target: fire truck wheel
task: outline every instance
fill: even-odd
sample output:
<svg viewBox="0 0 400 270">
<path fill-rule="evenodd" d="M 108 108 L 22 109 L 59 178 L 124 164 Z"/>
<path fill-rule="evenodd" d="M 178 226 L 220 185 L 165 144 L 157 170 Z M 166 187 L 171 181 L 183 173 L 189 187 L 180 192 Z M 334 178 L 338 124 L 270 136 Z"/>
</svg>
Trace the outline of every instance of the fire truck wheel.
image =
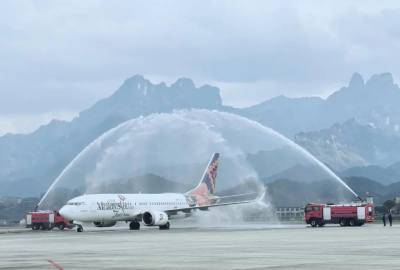
<svg viewBox="0 0 400 270">
<path fill-rule="evenodd" d="M 316 227 L 317 225 L 317 223 L 316 219 L 312 219 L 310 222 L 310 224 L 312 227 Z"/>
<path fill-rule="evenodd" d="M 355 222 L 356 223 L 354 219 L 350 219 L 349 222 L 349 226 L 355 226 Z"/>
<path fill-rule="evenodd" d="M 346 220 L 342 219 L 343 220 L 340 220 L 339 224 L 341 227 L 346 226 Z"/>
<path fill-rule="evenodd" d="M 64 224 L 61 224 L 57 227 L 61 230 L 64 230 L 65 226 Z"/>
<path fill-rule="evenodd" d="M 32 230 L 38 230 L 39 229 L 38 224 L 37 226 L 36 224 L 32 226 Z"/>
<path fill-rule="evenodd" d="M 82 226 L 78 226 L 77 228 L 77 232 L 83 232 L 83 227 Z"/>
</svg>

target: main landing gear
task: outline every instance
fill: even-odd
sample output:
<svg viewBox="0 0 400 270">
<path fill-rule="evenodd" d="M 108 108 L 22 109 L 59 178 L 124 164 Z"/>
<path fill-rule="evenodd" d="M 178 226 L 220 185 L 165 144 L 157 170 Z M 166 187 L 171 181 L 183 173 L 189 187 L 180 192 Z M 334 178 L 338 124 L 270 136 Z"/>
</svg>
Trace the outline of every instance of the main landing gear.
<svg viewBox="0 0 400 270">
<path fill-rule="evenodd" d="M 131 223 L 130 221 L 129 228 L 131 230 L 139 230 L 140 228 L 140 223 L 137 221 L 132 221 Z"/>
<path fill-rule="evenodd" d="M 83 228 L 82 225 L 77 225 L 77 232 L 83 232 Z"/>
<path fill-rule="evenodd" d="M 159 229 L 162 230 L 169 230 L 170 226 L 170 224 L 168 221 L 165 225 L 159 226 Z"/>
</svg>

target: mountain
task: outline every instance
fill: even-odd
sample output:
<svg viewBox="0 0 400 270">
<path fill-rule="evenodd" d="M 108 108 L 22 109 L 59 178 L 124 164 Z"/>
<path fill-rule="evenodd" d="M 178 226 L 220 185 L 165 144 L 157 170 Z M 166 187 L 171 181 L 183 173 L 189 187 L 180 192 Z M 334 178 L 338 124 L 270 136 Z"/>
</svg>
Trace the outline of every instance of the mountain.
<svg viewBox="0 0 400 270">
<path fill-rule="evenodd" d="M 32 211 L 39 202 L 39 198 L 22 198 L 4 197 L 0 197 L 0 226 L 5 225 L 12 225 L 19 224 L 19 222 L 25 215 L 28 211 Z"/>
<path fill-rule="evenodd" d="M 373 164 L 383 166 L 387 166 L 400 159 L 400 133 L 375 127 L 376 126 L 362 124 L 355 119 L 351 119 L 341 124 L 336 124 L 329 128 L 311 132 L 303 132 L 295 135 L 294 141 L 305 148 L 320 160 L 337 170 L 342 170 L 353 167 L 365 166 Z"/>
<path fill-rule="evenodd" d="M 253 119 L 278 131 L 291 138 L 314 154 L 324 162 L 335 169 L 342 171 L 351 167 L 374 165 L 386 166 L 398 161 L 400 129 L 400 89 L 393 81 L 391 74 L 387 73 L 372 76 L 366 83 L 360 74 L 355 73 L 347 86 L 342 88 L 325 99 L 313 97 L 291 98 L 280 96 L 250 107 L 241 109 L 224 106 L 218 88 L 207 85 L 197 88 L 190 79 L 182 78 L 168 86 L 164 83 L 154 84 L 139 75 L 128 78 L 113 95 L 99 101 L 91 107 L 81 112 L 76 118 L 69 122 L 61 121 L 53 121 L 30 134 L 10 134 L 0 137 L 0 195 L 37 196 L 45 191 L 49 185 L 69 162 L 87 145 L 106 131 L 127 120 L 153 113 L 170 112 L 176 109 L 189 109 L 193 108 L 210 109 L 232 112 Z M 266 166 L 255 157 L 252 161 L 263 176 L 271 176 L 272 169 L 282 167 L 278 160 L 270 159 L 270 165 Z"/>
<path fill-rule="evenodd" d="M 295 207 L 302 206 L 309 202 L 318 202 L 325 203 L 329 202 L 336 203 L 340 203 L 344 201 L 354 201 L 356 198 L 339 185 L 331 181 L 322 180 L 305 183 L 301 183 L 293 180 L 285 179 L 278 179 L 274 181 L 266 184 L 269 197 L 275 206 L 286 207 Z M 344 180 L 353 190 L 363 198 L 367 196 L 373 196 L 375 205 L 380 205 L 387 200 L 395 198 L 400 192 L 400 182 L 393 183 L 389 185 L 384 185 L 368 178 L 362 177 L 349 177 Z"/>
<path fill-rule="evenodd" d="M 360 74 L 356 73 L 352 76 L 348 86 L 335 92 L 327 98 L 322 111 L 322 116 L 326 125 L 330 126 L 335 123 L 340 123 L 352 118 L 356 119 L 360 122 L 366 124 L 370 124 L 377 128 L 386 129 L 399 132 L 400 114 L 400 89 L 397 84 L 394 84 L 392 75 L 389 73 L 385 73 L 374 75 L 365 83 Z"/>
<path fill-rule="evenodd" d="M 343 177 L 350 177 L 354 176 L 359 177 L 369 178 L 386 185 L 391 183 L 400 182 L 400 165 L 398 168 L 397 166 L 398 163 L 387 167 L 377 166 L 379 165 L 374 165 L 354 167 L 347 169 L 339 174 Z"/>
<path fill-rule="evenodd" d="M 281 207 L 296 207 L 303 206 L 307 203 L 311 202 L 315 202 L 328 203 L 326 202 L 338 203 L 344 200 L 350 200 L 354 199 L 354 196 L 350 195 L 343 187 L 331 181 L 316 181 L 308 183 L 301 183 L 293 180 L 285 179 L 278 179 L 273 182 L 267 184 L 267 189 L 268 195 L 274 206 Z"/>
<path fill-rule="evenodd" d="M 153 84 L 138 74 L 125 81 L 117 91 L 109 97 L 99 101 L 91 107 L 83 111 L 74 119 L 70 122 L 60 121 L 53 121 L 49 124 L 41 127 L 33 133 L 25 135 L 19 135 L 8 134 L 0 138 L 0 182 L 2 186 L 0 194 L 25 196 L 32 195 L 37 196 L 45 191 L 49 185 L 61 171 L 82 149 L 96 138 L 106 131 L 129 119 L 147 115 L 152 113 L 169 112 L 176 109 L 201 108 L 206 109 L 218 109 L 223 110 L 222 102 L 218 88 L 206 85 L 197 89 L 190 79 L 183 78 L 168 86 L 163 83 L 159 84 Z"/>
<path fill-rule="evenodd" d="M 270 127 L 290 137 L 294 134 L 303 131 L 314 130 L 319 128 L 318 121 L 319 121 L 317 112 L 324 105 L 324 99 L 316 97 L 294 98 L 290 98 L 283 96 L 278 96 L 262 103 L 236 112 L 248 118 L 255 120 L 268 127 Z"/>
<path fill-rule="evenodd" d="M 327 179 L 331 179 L 331 177 L 323 170 L 318 166 L 309 164 L 305 165 L 298 164 L 294 166 L 286 169 L 278 173 L 265 178 L 263 178 L 263 182 L 268 183 L 275 181 L 277 179 L 287 179 L 292 180 L 297 182 L 308 183 L 322 180 Z"/>
<path fill-rule="evenodd" d="M 351 119 L 355 119 L 362 124 L 369 124 L 382 129 L 400 133 L 400 93 L 400 89 L 397 84 L 394 84 L 391 73 L 383 73 L 378 75 L 374 75 L 365 83 L 360 74 L 355 73 L 350 80 L 348 86 L 342 88 L 332 94 L 326 99 L 314 97 L 296 98 L 290 98 L 283 96 L 276 97 L 254 106 L 243 109 L 239 113 L 249 118 L 253 119 L 282 133 L 289 137 L 293 137 L 297 133 L 311 131 L 328 128 L 337 123 L 341 123 Z"/>
</svg>

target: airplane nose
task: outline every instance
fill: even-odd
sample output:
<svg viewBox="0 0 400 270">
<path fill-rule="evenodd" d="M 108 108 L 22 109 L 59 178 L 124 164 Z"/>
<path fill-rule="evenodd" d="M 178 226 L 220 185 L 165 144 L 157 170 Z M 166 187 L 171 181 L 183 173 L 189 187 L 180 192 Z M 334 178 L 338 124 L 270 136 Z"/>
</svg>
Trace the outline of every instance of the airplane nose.
<svg viewBox="0 0 400 270">
<path fill-rule="evenodd" d="M 67 206 L 63 206 L 59 211 L 60 215 L 67 219 L 70 219 L 70 211 L 68 211 L 68 207 Z"/>
</svg>

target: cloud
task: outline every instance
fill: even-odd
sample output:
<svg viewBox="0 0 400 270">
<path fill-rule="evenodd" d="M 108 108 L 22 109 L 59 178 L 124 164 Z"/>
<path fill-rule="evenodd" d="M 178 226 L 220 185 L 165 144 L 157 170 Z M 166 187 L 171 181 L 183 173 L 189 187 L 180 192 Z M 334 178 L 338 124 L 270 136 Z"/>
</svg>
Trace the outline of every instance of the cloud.
<svg viewBox="0 0 400 270">
<path fill-rule="evenodd" d="M 39 114 L 61 111 L 77 112 L 87 107 L 98 99 L 111 94 L 125 78 L 137 73 L 158 77 L 175 78 L 183 76 L 194 78 L 197 83 L 214 83 L 222 88 L 225 103 L 242 106 L 260 102 L 275 95 L 284 94 L 291 96 L 312 95 L 325 95 L 341 85 L 345 84 L 353 72 L 358 71 L 365 75 L 391 70 L 395 77 L 400 73 L 400 68 L 393 59 L 400 57 L 399 42 L 400 5 L 396 0 L 379 3 L 372 1 L 211 1 L 49 1 L 2 1 L 0 5 L 0 60 L 0 114 Z"/>
</svg>

